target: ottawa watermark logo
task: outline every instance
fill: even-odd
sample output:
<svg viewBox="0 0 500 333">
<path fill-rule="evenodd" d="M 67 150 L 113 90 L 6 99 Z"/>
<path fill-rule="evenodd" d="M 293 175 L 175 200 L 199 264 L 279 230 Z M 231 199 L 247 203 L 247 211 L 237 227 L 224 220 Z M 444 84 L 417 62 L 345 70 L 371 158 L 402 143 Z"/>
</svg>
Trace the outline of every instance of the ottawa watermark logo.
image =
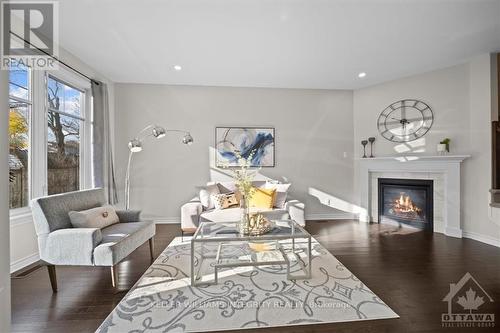
<svg viewBox="0 0 500 333">
<path fill-rule="evenodd" d="M 7 69 L 21 65 L 30 67 L 34 69 L 57 69 L 58 63 L 55 59 L 58 55 L 58 1 L 1 1 L 1 62 L 0 69 Z"/>
<path fill-rule="evenodd" d="M 487 313 L 488 304 L 495 302 L 470 273 L 466 273 L 457 283 L 450 284 L 450 292 L 444 297 L 443 302 L 448 302 L 448 312 L 442 314 L 442 327 L 470 327 L 474 328 L 489 327 L 495 327 L 495 317 L 494 313 Z"/>
</svg>

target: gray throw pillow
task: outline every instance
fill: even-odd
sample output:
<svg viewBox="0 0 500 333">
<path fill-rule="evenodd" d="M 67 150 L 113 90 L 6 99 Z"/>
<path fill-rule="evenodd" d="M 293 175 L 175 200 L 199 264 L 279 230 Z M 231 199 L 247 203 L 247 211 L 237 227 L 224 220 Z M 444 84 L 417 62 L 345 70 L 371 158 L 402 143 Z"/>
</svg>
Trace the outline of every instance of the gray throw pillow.
<svg viewBox="0 0 500 333">
<path fill-rule="evenodd" d="M 101 229 L 111 225 L 119 222 L 119 219 L 113 206 L 107 205 L 106 206 L 98 207 L 90 209 L 83 211 L 71 211 L 68 213 L 72 225 L 76 228 L 97 228 Z"/>
</svg>

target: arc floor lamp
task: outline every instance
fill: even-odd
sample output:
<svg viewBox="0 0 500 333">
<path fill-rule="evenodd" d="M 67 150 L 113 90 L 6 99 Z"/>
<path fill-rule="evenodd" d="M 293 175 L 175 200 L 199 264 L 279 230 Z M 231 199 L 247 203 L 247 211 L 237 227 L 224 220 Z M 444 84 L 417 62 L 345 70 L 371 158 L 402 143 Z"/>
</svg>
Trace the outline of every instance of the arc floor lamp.
<svg viewBox="0 0 500 333">
<path fill-rule="evenodd" d="M 172 132 L 183 133 L 182 143 L 187 145 L 191 145 L 194 141 L 192 136 L 188 131 L 173 129 L 166 129 L 161 126 L 151 124 L 147 126 L 143 129 L 128 143 L 129 153 L 126 175 L 125 180 L 125 209 L 129 210 L 130 206 L 130 168 L 133 154 L 136 153 L 141 152 L 143 148 L 143 141 L 149 138 L 153 138 L 160 139 L 166 136 L 167 132 Z"/>
</svg>

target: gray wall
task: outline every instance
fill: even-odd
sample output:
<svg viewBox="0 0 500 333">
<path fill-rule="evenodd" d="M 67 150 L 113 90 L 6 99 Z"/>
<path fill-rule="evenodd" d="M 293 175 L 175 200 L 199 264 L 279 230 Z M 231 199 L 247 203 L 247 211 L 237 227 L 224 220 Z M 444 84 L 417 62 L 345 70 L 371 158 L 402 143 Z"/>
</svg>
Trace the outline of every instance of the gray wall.
<svg viewBox="0 0 500 333">
<path fill-rule="evenodd" d="M 9 209 L 8 204 L 9 200 L 8 183 L 8 135 L 8 72 L 0 69 L 0 162 L 0 187 L 3 191 L 0 191 L 0 279 L 0 332 L 10 332 L 10 260 L 9 249 L 10 237 Z"/>
<path fill-rule="evenodd" d="M 276 128 L 276 168 L 263 168 L 262 174 L 271 178 L 290 181 L 292 185 L 292 195 L 307 204 L 306 213 L 310 218 L 342 217 L 346 215 L 328 206 L 325 196 L 335 200 L 351 202 L 353 198 L 352 180 L 353 148 L 352 91 L 275 89 L 204 87 L 125 84 L 115 84 L 116 119 L 115 123 L 116 133 L 115 137 L 117 174 L 121 195 L 128 151 L 126 144 L 141 128 L 151 123 L 156 123 L 169 128 L 189 129 L 196 141 L 191 147 L 180 144 L 181 136 L 171 133 L 165 139 L 145 142 L 143 152 L 134 155 L 132 167 L 131 206 L 142 209 L 146 214 L 178 221 L 180 214 L 180 206 L 196 193 L 195 186 L 202 185 L 219 174 L 218 170 L 210 170 L 213 160 L 214 131 L 216 126 L 270 126 Z M 323 196 L 324 204 L 320 203 L 317 196 Z"/>
<path fill-rule="evenodd" d="M 379 156 L 384 156 L 398 154 L 415 154 L 436 155 L 436 145 L 442 140 L 447 137 L 451 139 L 451 153 L 456 154 L 469 153 L 469 114 L 470 110 L 469 103 L 469 63 L 433 72 L 410 77 L 354 91 L 354 127 L 356 156 L 362 156 L 362 147 L 359 143 L 362 139 L 372 135 L 376 137 L 375 153 Z M 381 112 L 390 104 L 404 98 L 417 99 L 426 102 L 434 112 L 434 122 L 430 131 L 422 138 L 410 143 L 394 143 L 382 137 L 377 128 L 377 120 Z"/>
<path fill-rule="evenodd" d="M 389 82 L 363 89 L 354 91 L 354 126 L 355 156 L 362 156 L 360 141 L 368 136 L 377 136 L 376 149 L 376 156 L 395 155 L 399 151 L 406 150 L 404 154 L 436 155 L 436 146 L 439 141 L 447 137 L 451 139 L 451 155 L 471 155 L 471 157 L 463 162 L 461 182 L 462 188 L 462 228 L 465 236 L 500 246 L 500 212 L 489 208 L 489 190 L 491 186 L 491 143 L 490 126 L 492 110 L 496 107 L 491 102 L 497 97 L 492 95 L 491 71 L 497 68 L 491 68 L 490 55 L 484 54 L 467 63 L 444 69 Z M 393 102 L 404 98 L 414 98 L 424 100 L 433 110 L 435 119 L 432 128 L 423 139 L 409 144 L 395 144 L 380 136 L 377 129 L 377 119 L 381 111 Z"/>
</svg>

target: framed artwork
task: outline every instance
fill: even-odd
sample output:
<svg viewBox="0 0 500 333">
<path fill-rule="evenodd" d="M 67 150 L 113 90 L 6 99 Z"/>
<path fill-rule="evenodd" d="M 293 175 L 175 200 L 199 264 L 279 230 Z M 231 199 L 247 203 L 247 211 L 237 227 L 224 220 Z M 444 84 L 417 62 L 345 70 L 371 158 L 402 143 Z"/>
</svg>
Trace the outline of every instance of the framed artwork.
<svg viewBox="0 0 500 333">
<path fill-rule="evenodd" d="M 275 167 L 275 129 L 271 127 L 216 127 L 215 134 L 216 166 L 221 167 L 225 165 L 230 166 L 238 166 L 237 152 L 244 158 L 248 158 L 251 152 L 254 151 L 251 167 Z"/>
</svg>

